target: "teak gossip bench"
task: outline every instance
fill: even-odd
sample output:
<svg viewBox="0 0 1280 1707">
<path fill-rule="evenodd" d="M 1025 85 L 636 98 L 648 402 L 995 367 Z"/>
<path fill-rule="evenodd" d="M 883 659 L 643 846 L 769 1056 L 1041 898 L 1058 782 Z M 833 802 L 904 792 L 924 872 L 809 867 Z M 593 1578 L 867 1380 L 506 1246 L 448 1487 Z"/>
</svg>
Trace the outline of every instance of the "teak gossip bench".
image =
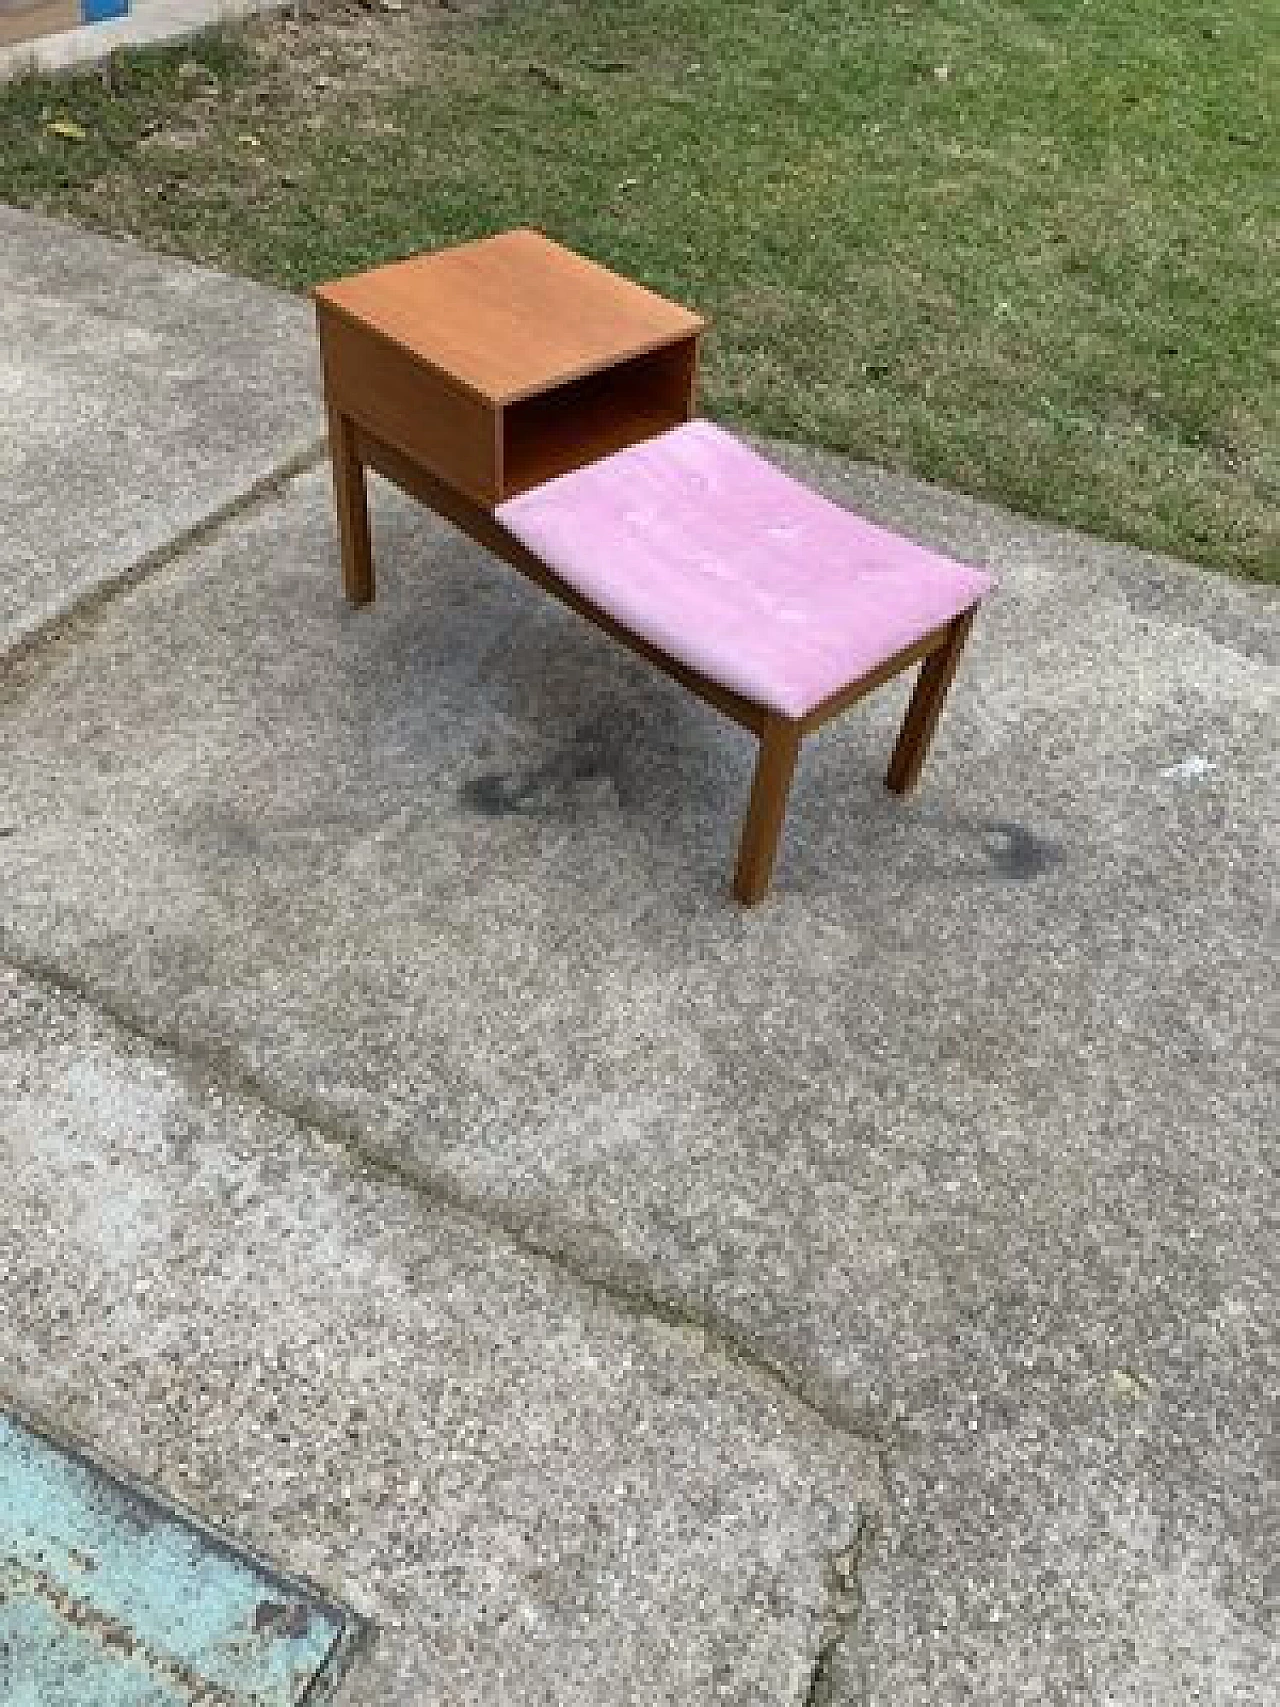
<svg viewBox="0 0 1280 1707">
<path fill-rule="evenodd" d="M 921 669 L 889 767 L 886 784 L 901 793 L 916 783 L 987 576 L 870 524 L 820 497 L 693 412 L 701 318 L 529 231 L 516 231 L 372 270 L 315 290 L 345 591 L 356 605 L 375 596 L 364 470 L 374 469 L 435 510 L 543 588 L 758 736 L 760 747 L 733 883 L 739 902 L 757 903 L 769 885 L 801 738 L 917 661 Z"/>
</svg>

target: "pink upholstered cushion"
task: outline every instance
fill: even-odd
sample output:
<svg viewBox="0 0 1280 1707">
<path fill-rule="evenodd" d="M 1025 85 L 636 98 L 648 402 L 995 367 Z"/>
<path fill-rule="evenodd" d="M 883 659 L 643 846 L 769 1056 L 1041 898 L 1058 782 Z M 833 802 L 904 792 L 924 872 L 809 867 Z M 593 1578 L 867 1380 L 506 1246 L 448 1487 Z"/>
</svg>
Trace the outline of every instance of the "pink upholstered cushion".
<svg viewBox="0 0 1280 1707">
<path fill-rule="evenodd" d="M 532 489 L 497 508 L 498 519 L 577 591 L 633 632 L 731 691 L 772 710 L 797 717 L 982 598 L 992 585 L 989 575 L 956 563 L 870 523 L 819 496 L 707 421 L 694 421 Z"/>
</svg>

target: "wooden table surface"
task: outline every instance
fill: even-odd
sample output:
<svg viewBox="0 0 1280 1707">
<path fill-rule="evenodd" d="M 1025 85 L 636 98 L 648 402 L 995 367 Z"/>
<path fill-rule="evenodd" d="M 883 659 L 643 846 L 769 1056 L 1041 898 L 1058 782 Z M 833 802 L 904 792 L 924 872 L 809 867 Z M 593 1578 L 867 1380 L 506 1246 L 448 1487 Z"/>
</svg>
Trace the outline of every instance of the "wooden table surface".
<svg viewBox="0 0 1280 1707">
<path fill-rule="evenodd" d="M 370 328 L 491 406 L 506 405 L 700 333 L 705 323 L 699 316 L 529 230 L 516 230 L 447 250 L 402 261 L 315 289 L 315 301 L 362 327 Z"/>
</svg>

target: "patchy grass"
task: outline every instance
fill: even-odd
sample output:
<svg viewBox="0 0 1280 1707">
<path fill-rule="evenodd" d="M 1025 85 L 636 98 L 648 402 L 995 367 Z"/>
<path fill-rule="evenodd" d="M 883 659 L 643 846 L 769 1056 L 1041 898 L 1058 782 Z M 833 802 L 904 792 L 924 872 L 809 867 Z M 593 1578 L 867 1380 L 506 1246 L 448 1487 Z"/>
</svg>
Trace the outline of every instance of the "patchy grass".
<svg viewBox="0 0 1280 1707">
<path fill-rule="evenodd" d="M 1277 143 L 1272 95 L 1280 83 L 1280 32 L 1272 0 L 1151 0 L 1139 7 L 1092 0 L 832 0 L 521 0 L 484 17 L 413 0 L 401 11 L 374 11 L 318 0 L 318 10 L 120 59 L 107 79 L 25 80 L 0 90 L 0 195 L 291 287 L 513 223 L 530 223 L 711 313 L 717 323 L 704 372 L 708 410 L 767 433 L 820 443 L 1081 527 L 1259 577 L 1280 580 L 1280 370 L 1275 333 Z M 83 141 L 50 132 L 60 118 L 82 127 Z"/>
</svg>

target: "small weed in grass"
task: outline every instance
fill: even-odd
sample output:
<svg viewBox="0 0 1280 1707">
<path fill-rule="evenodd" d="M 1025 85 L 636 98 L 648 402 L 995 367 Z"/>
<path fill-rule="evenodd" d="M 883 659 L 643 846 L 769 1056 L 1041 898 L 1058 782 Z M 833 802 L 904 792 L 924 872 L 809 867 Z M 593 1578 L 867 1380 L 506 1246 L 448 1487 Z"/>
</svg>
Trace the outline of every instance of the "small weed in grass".
<svg viewBox="0 0 1280 1707">
<path fill-rule="evenodd" d="M 1081 0 L 720 0 L 514 0 L 479 17 L 415 0 L 393 14 L 321 0 L 316 10 L 121 59 L 110 76 L 21 82 L 0 91 L 0 195 L 290 286 L 516 223 L 531 223 L 714 316 L 705 376 L 708 409 L 763 432 L 808 439 L 1094 531 L 1256 576 L 1280 579 L 1280 371 L 1275 334 L 1278 155 L 1272 96 L 1280 81 L 1280 25 L 1272 0 L 1227 0 L 1211 13 L 1187 0 L 1128 6 Z"/>
</svg>

